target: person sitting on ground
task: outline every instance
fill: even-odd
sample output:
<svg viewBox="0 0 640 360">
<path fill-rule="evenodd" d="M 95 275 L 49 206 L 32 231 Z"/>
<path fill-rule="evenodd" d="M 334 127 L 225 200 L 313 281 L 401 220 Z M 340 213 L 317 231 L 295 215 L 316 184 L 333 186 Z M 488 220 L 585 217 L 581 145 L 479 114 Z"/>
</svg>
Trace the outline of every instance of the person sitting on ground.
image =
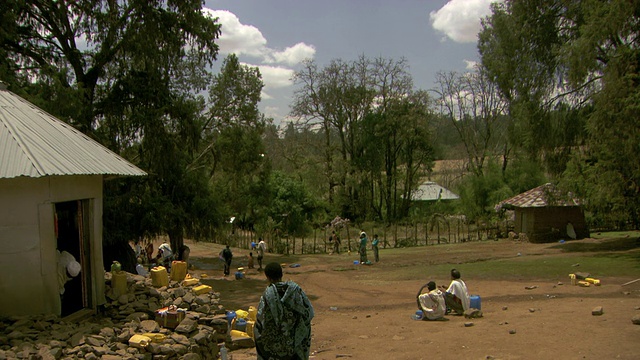
<svg viewBox="0 0 640 360">
<path fill-rule="evenodd" d="M 441 290 L 437 289 L 435 281 L 430 281 L 420 289 L 417 296 L 419 309 L 423 311 L 423 320 L 438 320 L 443 318 L 445 314 L 446 308 L 444 296 Z M 429 290 L 423 293 L 425 286 Z"/>
<path fill-rule="evenodd" d="M 444 295 L 445 301 L 447 308 L 447 314 L 452 310 L 456 312 L 456 314 L 461 315 L 470 307 L 470 296 L 466 285 L 464 281 L 460 279 L 461 275 L 457 269 L 451 269 L 451 282 Z"/>
<path fill-rule="evenodd" d="M 294 281 L 282 281 L 283 272 L 280 263 L 272 262 L 265 265 L 264 272 L 269 284 L 262 295 L 259 303 L 254 330 L 257 359 L 309 359 L 311 339 L 311 321 L 314 316 L 314 310 L 312 305 L 305 293 Z"/>
</svg>

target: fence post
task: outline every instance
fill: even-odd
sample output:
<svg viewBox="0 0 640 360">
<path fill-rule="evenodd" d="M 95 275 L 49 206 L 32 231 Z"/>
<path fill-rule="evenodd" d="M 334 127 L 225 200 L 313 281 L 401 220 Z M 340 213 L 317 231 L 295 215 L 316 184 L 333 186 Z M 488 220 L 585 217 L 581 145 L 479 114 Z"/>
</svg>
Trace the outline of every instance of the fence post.
<svg viewBox="0 0 640 360">
<path fill-rule="evenodd" d="M 425 246 L 428 246 L 428 223 L 426 223 L 424 224 L 425 238 Z"/>
<path fill-rule="evenodd" d="M 394 223 L 394 248 L 397 247 L 397 223 L 398 222 Z"/>
</svg>

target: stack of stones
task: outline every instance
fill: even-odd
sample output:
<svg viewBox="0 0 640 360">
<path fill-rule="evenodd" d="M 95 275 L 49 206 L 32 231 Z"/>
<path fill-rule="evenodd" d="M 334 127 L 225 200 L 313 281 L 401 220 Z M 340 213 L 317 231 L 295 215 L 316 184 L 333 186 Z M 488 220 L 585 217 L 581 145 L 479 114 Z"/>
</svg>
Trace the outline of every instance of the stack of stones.
<svg viewBox="0 0 640 360">
<path fill-rule="evenodd" d="M 228 349 L 234 343 L 228 334 L 229 330 L 224 308 L 219 302 L 220 294 L 213 291 L 197 295 L 192 291 L 192 287 L 182 286 L 180 282 L 171 281 L 167 287 L 153 288 L 150 279 L 137 275 L 127 274 L 128 293 L 116 296 L 110 286 L 110 274 L 106 273 L 107 303 L 99 314 L 79 321 L 65 321 L 56 316 L 44 316 L 16 317 L 0 319 L 0 359 L 83 359 L 87 360 L 100 359 L 104 360 L 127 359 L 163 360 L 174 359 L 192 360 L 205 359 L 217 359 L 219 350 L 218 344 L 226 341 Z M 158 309 L 175 304 L 178 308 L 186 309 L 186 316 L 175 329 L 162 328 L 155 320 L 155 313 Z M 135 335 L 146 333 L 160 334 L 155 341 L 145 346 L 131 344 L 129 340 Z M 254 345 L 246 340 L 240 343 L 247 348 Z"/>
</svg>

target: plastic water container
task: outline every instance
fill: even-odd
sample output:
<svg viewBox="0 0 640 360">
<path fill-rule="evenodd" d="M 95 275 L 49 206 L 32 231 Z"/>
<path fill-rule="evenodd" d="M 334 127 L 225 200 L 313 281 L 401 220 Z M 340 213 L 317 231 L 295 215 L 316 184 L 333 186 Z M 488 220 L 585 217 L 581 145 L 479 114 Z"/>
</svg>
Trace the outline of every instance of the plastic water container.
<svg viewBox="0 0 640 360">
<path fill-rule="evenodd" d="M 253 306 L 249 306 L 248 313 L 248 319 L 252 321 L 256 321 L 257 312 L 257 308 L 256 308 Z"/>
<path fill-rule="evenodd" d="M 470 298 L 470 308 L 474 308 L 480 310 L 481 308 L 481 299 L 479 295 L 471 295 Z"/>
<path fill-rule="evenodd" d="M 424 315 L 422 310 L 417 310 L 413 316 L 412 314 L 412 319 L 415 320 L 422 320 L 424 316 Z"/>
<path fill-rule="evenodd" d="M 247 321 L 246 320 L 242 318 L 237 318 L 235 324 L 235 330 L 246 332 Z"/>
<path fill-rule="evenodd" d="M 228 320 L 229 324 L 230 326 L 232 322 L 236 317 L 236 312 L 234 311 L 227 311 L 226 314 L 227 322 Z"/>
<path fill-rule="evenodd" d="M 359 263 L 359 261 L 358 260 L 354 260 L 353 264 L 356 265 L 360 264 Z"/>
</svg>

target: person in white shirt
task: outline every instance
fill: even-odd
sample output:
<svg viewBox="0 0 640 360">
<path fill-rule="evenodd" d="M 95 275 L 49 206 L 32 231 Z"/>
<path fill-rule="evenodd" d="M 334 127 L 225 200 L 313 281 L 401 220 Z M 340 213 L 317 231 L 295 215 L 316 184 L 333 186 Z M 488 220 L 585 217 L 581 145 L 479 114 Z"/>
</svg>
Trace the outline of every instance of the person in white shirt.
<svg viewBox="0 0 640 360">
<path fill-rule="evenodd" d="M 58 282 L 60 295 L 63 295 L 65 291 L 65 284 L 73 278 L 79 275 L 81 271 L 81 264 L 75 259 L 73 255 L 66 251 L 61 252 L 57 249 L 58 275 Z"/>
<path fill-rule="evenodd" d="M 423 320 L 438 320 L 443 318 L 445 314 L 446 308 L 444 296 L 440 289 L 436 289 L 436 282 L 430 281 L 420 289 L 418 296 L 418 304 L 423 313 Z M 426 286 L 428 292 L 421 293 Z"/>
<path fill-rule="evenodd" d="M 158 250 L 157 261 L 166 268 L 169 269 L 173 255 L 173 253 L 169 244 L 165 242 L 159 246 Z"/>
<path fill-rule="evenodd" d="M 451 269 L 451 278 L 452 280 L 449 286 L 444 293 L 445 302 L 447 307 L 447 313 L 453 310 L 456 314 L 461 315 L 470 307 L 470 296 L 466 285 L 464 281 L 460 279 L 461 275 L 457 269 Z"/>
<path fill-rule="evenodd" d="M 257 245 L 257 256 L 258 266 L 258 271 L 262 270 L 262 266 L 265 250 L 266 252 L 266 244 L 262 238 L 259 238 L 259 241 Z"/>
</svg>

